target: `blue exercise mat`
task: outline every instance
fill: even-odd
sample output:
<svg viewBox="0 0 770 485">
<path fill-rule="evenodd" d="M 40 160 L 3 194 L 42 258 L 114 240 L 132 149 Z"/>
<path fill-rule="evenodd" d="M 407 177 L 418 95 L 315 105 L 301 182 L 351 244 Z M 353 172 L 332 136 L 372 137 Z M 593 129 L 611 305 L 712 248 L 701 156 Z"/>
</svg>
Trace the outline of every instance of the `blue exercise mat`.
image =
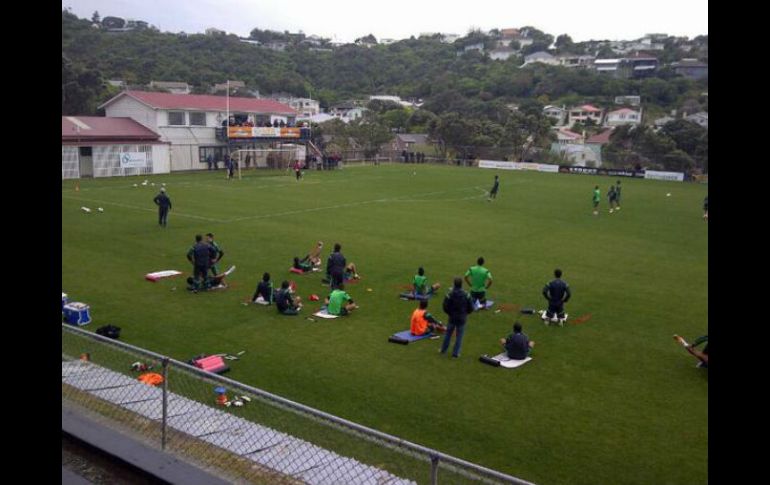
<svg viewBox="0 0 770 485">
<path fill-rule="evenodd" d="M 428 300 L 434 295 L 432 294 L 423 295 L 419 294 L 415 294 L 411 292 L 406 292 L 399 294 L 399 298 L 403 299 L 412 300 L 422 301 L 423 300 Z"/>
<path fill-rule="evenodd" d="M 412 335 L 410 330 L 406 330 L 393 334 L 388 340 L 389 342 L 394 343 L 404 344 L 405 345 L 411 342 L 420 340 L 431 337 L 435 334 L 429 333 L 425 335 L 419 336 Z"/>
</svg>

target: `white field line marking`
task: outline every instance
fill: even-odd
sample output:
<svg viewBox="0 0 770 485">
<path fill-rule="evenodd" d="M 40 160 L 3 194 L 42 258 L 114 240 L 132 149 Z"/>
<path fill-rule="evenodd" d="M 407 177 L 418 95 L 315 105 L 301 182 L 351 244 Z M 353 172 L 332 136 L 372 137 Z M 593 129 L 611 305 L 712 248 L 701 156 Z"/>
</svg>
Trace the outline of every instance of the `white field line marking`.
<svg viewBox="0 0 770 485">
<path fill-rule="evenodd" d="M 100 204 L 116 206 L 136 210 L 156 213 L 157 210 L 125 204 L 115 202 L 105 201 L 94 199 L 82 198 L 78 198 L 67 196 L 62 196 L 62 198 L 79 201 L 84 201 L 98 203 Z M 191 218 L 203 220 L 211 222 L 224 222 L 222 220 L 177 212 L 172 210 L 171 215 Z"/>
<path fill-rule="evenodd" d="M 232 219 L 222 222 L 226 223 L 237 222 L 245 220 L 262 219 L 320 211 L 347 207 L 351 207 L 373 203 L 390 202 L 409 202 L 413 200 L 401 198 L 410 196 L 403 196 L 401 197 L 375 199 L 321 207 L 309 208 L 255 216 L 246 216 Z M 429 193 L 414 194 L 425 196 L 441 194 L 450 192 L 456 192 L 459 190 L 451 190 L 447 191 L 440 191 Z M 480 189 L 476 186 L 459 189 L 461 191 L 475 189 Z M 429 200 L 420 200 L 420 202 L 424 202 Z M 475 198 L 481 196 L 472 196 Z"/>
</svg>

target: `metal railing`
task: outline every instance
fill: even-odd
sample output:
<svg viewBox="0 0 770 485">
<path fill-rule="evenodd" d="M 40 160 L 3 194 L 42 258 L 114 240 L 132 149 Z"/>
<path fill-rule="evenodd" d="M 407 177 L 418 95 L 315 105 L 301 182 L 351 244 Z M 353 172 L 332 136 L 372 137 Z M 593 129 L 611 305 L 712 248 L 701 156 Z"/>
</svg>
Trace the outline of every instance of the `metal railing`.
<svg viewBox="0 0 770 485">
<path fill-rule="evenodd" d="M 451 484 L 480 483 L 531 484 L 526 481 L 387 434 L 147 350 L 62 323 L 62 405 L 73 405 L 146 442 L 209 470 L 235 483 L 391 484 L 402 483 Z M 145 372 L 155 372 L 163 377 L 162 383 L 154 387 L 138 382 L 137 377 Z M 229 402 L 239 401 L 242 405 L 218 406 L 214 387 L 224 388 Z M 130 369 L 136 361 L 154 368 L 135 372 Z"/>
</svg>

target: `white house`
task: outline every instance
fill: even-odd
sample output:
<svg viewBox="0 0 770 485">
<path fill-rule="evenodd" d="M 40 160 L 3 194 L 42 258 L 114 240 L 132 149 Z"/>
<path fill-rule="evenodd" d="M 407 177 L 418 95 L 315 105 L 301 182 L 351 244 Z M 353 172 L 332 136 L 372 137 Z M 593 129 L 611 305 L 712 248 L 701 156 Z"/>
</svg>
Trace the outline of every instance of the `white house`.
<svg viewBox="0 0 770 485">
<path fill-rule="evenodd" d="M 641 97 L 637 95 L 626 95 L 624 96 L 616 96 L 614 100 L 615 104 L 621 105 L 640 106 L 641 104 Z"/>
<path fill-rule="evenodd" d="M 169 173 L 169 144 L 159 140 L 162 136 L 129 118 L 116 118 L 81 116 L 63 116 L 62 121 L 62 179 Z"/>
<path fill-rule="evenodd" d="M 594 69 L 600 74 L 604 74 L 615 75 L 621 67 L 622 59 L 596 59 L 593 64 Z"/>
<path fill-rule="evenodd" d="M 578 55 L 564 54 L 556 57 L 559 65 L 566 67 L 577 67 L 584 68 L 592 66 L 595 59 L 592 55 Z"/>
<path fill-rule="evenodd" d="M 685 117 L 686 120 L 696 123 L 704 128 L 708 129 L 708 112 L 699 112 Z"/>
<path fill-rule="evenodd" d="M 544 51 L 541 51 L 525 56 L 525 61 L 522 67 L 535 63 L 541 63 L 549 65 L 559 65 L 560 63 L 558 59 L 554 56 Z"/>
<path fill-rule="evenodd" d="M 230 90 L 234 89 L 241 88 L 241 89 L 246 87 L 245 82 L 236 80 L 230 80 L 232 81 L 221 83 L 215 83 L 211 89 L 211 92 L 214 93 L 222 91 L 227 91 L 229 85 Z"/>
<path fill-rule="evenodd" d="M 607 126 L 636 125 L 640 125 L 642 116 L 641 109 L 637 111 L 627 108 L 621 108 L 621 109 L 608 112 L 606 117 L 605 124 Z"/>
<path fill-rule="evenodd" d="M 296 111 L 298 117 L 310 117 L 320 113 L 320 104 L 318 100 L 313 100 L 309 98 L 296 98 L 292 97 L 286 98 L 277 98 L 278 102 L 288 105 Z"/>
<path fill-rule="evenodd" d="M 477 50 L 475 51 L 483 52 L 484 50 L 484 43 L 482 42 L 478 42 L 480 43 L 477 43 L 465 46 L 463 50 L 464 52 L 468 52 L 472 50 Z"/>
<path fill-rule="evenodd" d="M 548 105 L 543 108 L 543 114 L 548 117 L 554 119 L 556 122 L 556 126 L 561 126 L 565 124 L 567 117 L 567 111 L 564 106 L 560 107 L 551 105 Z"/>
<path fill-rule="evenodd" d="M 128 117 L 161 135 L 161 141 L 170 143 L 171 156 L 170 171 L 206 169 L 205 160 L 211 154 L 215 159 L 222 160 L 228 149 L 227 141 L 217 136 L 217 129 L 227 123 L 228 97 L 207 95 L 187 95 L 137 91 L 124 91 L 98 107 L 104 109 L 107 117 Z M 273 100 L 235 97 L 229 96 L 229 112 L 234 124 L 239 120 L 249 120 L 257 126 L 276 121 L 292 124 L 296 121 L 296 111 L 290 107 Z M 251 145 L 245 144 L 240 148 L 257 148 L 256 142 Z"/>
<path fill-rule="evenodd" d="M 344 122 L 347 123 L 358 118 L 362 117 L 365 110 L 367 109 L 348 104 L 342 104 L 330 108 L 329 113 Z"/>
<path fill-rule="evenodd" d="M 590 120 L 599 126 L 602 121 L 603 110 L 588 104 L 581 106 L 572 108 L 569 110 L 568 121 L 568 125 L 571 126 L 577 121 L 584 122 Z"/>
<path fill-rule="evenodd" d="M 489 55 L 492 60 L 502 60 L 504 61 L 517 53 L 513 49 L 509 48 L 499 48 L 489 52 Z"/>
</svg>

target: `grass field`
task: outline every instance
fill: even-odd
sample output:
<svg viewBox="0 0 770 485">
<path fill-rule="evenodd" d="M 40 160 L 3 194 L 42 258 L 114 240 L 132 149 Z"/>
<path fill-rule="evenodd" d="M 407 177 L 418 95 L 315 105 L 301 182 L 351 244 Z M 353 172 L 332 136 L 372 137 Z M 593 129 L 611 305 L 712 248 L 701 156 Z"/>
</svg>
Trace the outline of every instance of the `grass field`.
<svg viewBox="0 0 770 485">
<path fill-rule="evenodd" d="M 124 328 L 120 339 L 185 361 L 195 354 L 246 351 L 243 359 L 233 364 L 230 377 L 351 420 L 540 484 L 699 484 L 707 482 L 708 374 L 670 337 L 676 332 L 690 339 L 708 332 L 708 225 L 700 217 L 707 186 L 623 178 L 622 211 L 609 215 L 605 193 L 614 178 L 417 165 L 380 166 L 307 173 L 299 184 L 290 176 L 249 172 L 243 180 L 226 181 L 223 171 L 147 177 L 156 187 L 132 187 L 145 177 L 87 180 L 62 182 L 62 287 L 73 299 L 91 304 L 94 329 L 109 322 Z M 546 328 L 537 318 L 508 311 L 470 315 L 460 360 L 437 354 L 440 340 L 426 340 L 405 346 L 386 343 L 388 335 L 407 328 L 414 304 L 395 297 L 423 264 L 430 280 L 447 286 L 483 255 L 495 279 L 489 295 L 497 304 L 544 307 L 541 289 L 559 266 L 574 295 L 566 307 L 571 319 L 591 314 L 585 323 Z M 316 322 L 278 315 L 273 307 L 243 306 L 264 271 L 271 272 L 274 282 L 293 278 L 304 301 L 312 293 L 324 295 L 320 273 L 298 277 L 287 272 L 293 256 L 304 256 L 318 239 L 325 241 L 324 260 L 334 242 L 341 242 L 346 259 L 356 263 L 363 280 L 346 288 L 362 308 L 347 318 Z M 196 233 L 213 232 L 226 253 L 221 266 L 238 265 L 226 291 L 196 294 L 186 293 L 182 279 L 152 283 L 143 280 L 144 273 L 166 269 L 191 270 L 184 256 Z M 499 353 L 498 339 L 506 335 L 517 318 L 536 345 L 533 362 L 513 371 L 481 365 L 479 355 Z M 173 202 L 167 230 L 159 229 L 152 198 L 163 181 Z M 601 216 L 591 216 L 591 191 L 596 183 L 602 188 Z M 501 176 L 500 194 L 492 204 L 484 196 L 496 172 Z M 105 213 L 82 213 L 80 206 L 103 207 Z M 445 320 L 437 297 L 428 308 Z M 305 315 L 318 306 L 306 301 Z"/>
</svg>

